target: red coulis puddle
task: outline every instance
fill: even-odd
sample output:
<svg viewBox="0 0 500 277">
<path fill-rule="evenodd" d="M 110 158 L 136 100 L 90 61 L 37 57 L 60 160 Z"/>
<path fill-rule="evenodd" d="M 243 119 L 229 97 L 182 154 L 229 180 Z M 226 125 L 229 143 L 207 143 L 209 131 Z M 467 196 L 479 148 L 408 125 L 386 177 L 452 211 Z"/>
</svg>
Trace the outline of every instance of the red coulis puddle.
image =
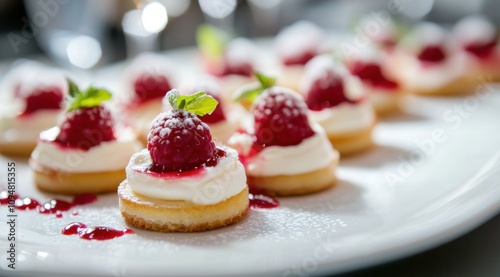
<svg viewBox="0 0 500 277">
<path fill-rule="evenodd" d="M 280 204 L 278 200 L 272 196 L 268 195 L 264 192 L 259 190 L 254 189 L 250 189 L 249 198 L 249 205 L 251 209 L 269 209 L 278 207 Z"/>
<path fill-rule="evenodd" d="M 81 194 L 75 196 L 71 202 L 63 200 L 57 199 L 51 199 L 42 204 L 38 201 L 30 197 L 21 198 L 17 195 L 14 195 L 15 202 L 14 203 L 16 209 L 21 210 L 35 210 L 42 214 L 55 214 L 59 219 L 63 216 L 62 212 L 67 211 L 76 206 L 78 206 L 92 203 L 97 200 L 97 196 L 93 194 Z M 0 205 L 7 205 L 9 201 L 7 191 L 2 191 L 0 194 Z"/>
<path fill-rule="evenodd" d="M 133 230 L 127 228 L 121 229 L 115 229 L 110 227 L 100 226 L 87 227 L 87 225 L 83 223 L 79 222 L 73 222 L 64 227 L 61 232 L 64 235 L 78 235 L 81 239 L 90 240 L 108 240 L 120 237 L 126 234 L 134 234 Z"/>
</svg>

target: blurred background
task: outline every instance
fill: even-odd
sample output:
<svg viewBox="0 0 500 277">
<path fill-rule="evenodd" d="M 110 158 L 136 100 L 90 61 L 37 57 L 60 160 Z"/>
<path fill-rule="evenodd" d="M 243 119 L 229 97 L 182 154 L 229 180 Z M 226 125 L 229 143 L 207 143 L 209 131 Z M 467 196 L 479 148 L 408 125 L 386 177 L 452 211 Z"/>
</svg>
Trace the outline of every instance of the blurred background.
<svg viewBox="0 0 500 277">
<path fill-rule="evenodd" d="M 375 11 L 388 11 L 394 19 L 410 24 L 423 19 L 451 25 L 463 16 L 476 13 L 484 14 L 497 25 L 500 21 L 500 1 L 491 0 L 296 0 L 105 0 L 1 0 L 0 5 L 0 60 L 5 61 L 35 56 L 44 58 L 66 68 L 76 67 L 86 69 L 99 67 L 134 56 L 141 51 L 152 50 L 162 50 L 195 45 L 195 34 L 197 26 L 204 22 L 212 23 L 238 36 L 243 36 L 251 38 L 275 35 L 281 28 L 300 19 L 307 19 L 328 30 L 337 30 L 346 31 L 352 29 L 361 17 Z"/>
</svg>

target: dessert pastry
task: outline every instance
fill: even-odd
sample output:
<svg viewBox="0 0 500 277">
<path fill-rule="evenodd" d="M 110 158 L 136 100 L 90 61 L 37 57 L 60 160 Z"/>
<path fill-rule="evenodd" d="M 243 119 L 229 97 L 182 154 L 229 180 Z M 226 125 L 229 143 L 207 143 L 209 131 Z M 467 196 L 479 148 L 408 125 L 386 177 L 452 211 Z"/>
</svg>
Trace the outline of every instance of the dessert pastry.
<svg viewBox="0 0 500 277">
<path fill-rule="evenodd" d="M 125 177 L 125 168 L 129 157 L 143 146 L 137 141 L 135 133 L 128 129 L 118 130 L 110 112 L 101 102 L 111 99 L 111 94 L 104 90 L 90 87 L 85 91 L 81 91 L 69 80 L 69 94 L 73 98 L 68 106 L 68 110 L 59 125 L 41 133 L 36 147 L 31 156 L 30 165 L 34 172 L 34 182 L 40 190 L 53 193 L 64 194 L 101 193 L 116 191 L 119 184 Z"/>
<path fill-rule="evenodd" d="M 162 110 L 162 99 L 173 86 L 172 80 L 176 78 L 172 74 L 172 66 L 167 58 L 161 55 L 149 53 L 139 55 L 127 68 L 125 74 L 126 86 L 125 91 L 126 93 L 121 100 L 124 112 L 127 116 L 127 120 L 130 125 L 139 132 L 139 137 L 142 142 L 146 144 L 147 136 L 152 121 Z"/>
<path fill-rule="evenodd" d="M 193 232 L 211 230 L 235 223 L 241 220 L 247 211 L 249 202 L 245 173 L 243 166 L 238 160 L 237 152 L 231 148 L 214 144 L 208 126 L 197 117 L 211 112 L 217 104 L 215 100 L 202 92 L 188 96 L 180 95 L 175 89 L 166 94 L 173 109 L 162 113 L 154 120 L 148 138 L 148 147 L 133 155 L 127 167 L 127 179 L 121 183 L 118 192 L 120 210 L 126 222 L 131 225 L 143 229 L 164 232 Z"/>
<path fill-rule="evenodd" d="M 418 94 L 427 95 L 439 95 L 469 93 L 473 91 L 477 83 L 476 79 L 478 72 L 474 72 L 474 67 L 465 54 L 459 51 L 454 51 L 450 45 L 446 31 L 437 25 L 432 23 L 425 22 L 417 25 L 402 43 L 402 47 L 398 49 L 397 57 L 394 58 L 395 64 L 390 67 L 397 76 L 406 91 Z"/>
<path fill-rule="evenodd" d="M 204 91 L 218 101 L 218 105 L 213 112 L 199 117 L 201 120 L 209 126 L 211 134 L 214 140 L 225 144 L 229 138 L 240 126 L 240 124 L 244 117 L 247 113 L 241 105 L 237 103 L 231 103 L 223 102 L 220 96 L 221 87 L 218 80 L 211 76 L 207 75 L 205 76 L 201 76 L 191 81 L 185 82 L 180 85 L 179 90 L 185 95 L 193 94 L 200 91 Z M 168 102 L 168 98 L 165 96 L 163 104 L 164 110 L 168 110 L 172 107 Z"/>
<path fill-rule="evenodd" d="M 394 112 L 398 110 L 404 92 L 402 90 L 401 86 L 394 77 L 389 75 L 389 71 L 384 67 L 389 58 L 384 52 L 370 47 L 366 47 L 356 54 L 347 59 L 346 64 L 353 75 L 354 75 L 360 78 L 362 82 L 364 92 L 367 95 L 375 110 L 380 115 Z"/>
<path fill-rule="evenodd" d="M 226 102 L 231 102 L 231 96 L 236 89 L 243 85 L 254 81 L 252 75 L 255 67 L 256 53 L 255 47 L 251 41 L 243 38 L 237 38 L 230 40 L 227 35 L 217 28 L 207 25 L 203 25 L 198 28 L 197 37 L 197 43 L 201 53 L 202 59 L 206 72 L 218 78 L 221 85 L 221 92 L 222 100 Z"/>
<path fill-rule="evenodd" d="M 376 123 L 376 118 L 371 104 L 364 95 L 363 90 L 363 86 L 359 78 L 350 74 L 346 67 L 341 64 L 335 63 L 331 57 L 326 55 L 322 55 L 315 58 L 307 64 L 304 78 L 302 84 L 302 92 L 310 112 L 311 120 L 318 123 L 324 128 L 329 139 L 333 146 L 339 151 L 342 156 L 358 153 L 370 148 L 373 144 L 371 136 L 374 127 Z"/>
<path fill-rule="evenodd" d="M 461 50 L 466 52 L 468 56 L 479 67 L 479 74 L 487 76 L 491 75 L 492 81 L 500 81 L 500 48 L 498 44 L 498 34 L 494 25 L 484 17 L 477 15 L 472 15 L 464 18 L 457 23 L 454 28 L 452 33 L 457 45 Z"/>
<path fill-rule="evenodd" d="M 307 113 L 307 106 L 297 93 L 283 87 L 271 87 L 263 92 L 256 100 L 252 107 L 252 113 L 254 118 L 253 125 L 244 132 L 235 133 L 229 140 L 229 145 L 237 149 L 245 168 L 250 188 L 272 195 L 284 196 L 295 195 L 302 195 L 317 192 L 329 188 L 335 183 L 336 177 L 335 173 L 339 158 L 339 154 L 331 145 L 322 128 L 316 124 L 310 124 Z"/>
<path fill-rule="evenodd" d="M 275 39 L 275 51 L 278 56 L 281 66 L 277 80 L 277 85 L 290 88 L 295 91 L 299 90 L 301 75 L 302 77 L 304 65 L 315 56 L 325 52 L 326 44 L 325 36 L 320 28 L 308 21 L 299 21 L 281 31 Z"/>
<path fill-rule="evenodd" d="M 67 95 L 67 85 L 63 74 L 55 70 L 33 63 L 25 63 L 14 69 L 6 78 L 6 84 L 4 88 L 7 92 L 2 102 L 11 104 L 3 106 L 0 112 L 0 153 L 8 155 L 29 157 L 35 146 L 40 132 L 56 124 L 57 118 L 62 112 L 62 108 L 65 95 Z"/>
</svg>

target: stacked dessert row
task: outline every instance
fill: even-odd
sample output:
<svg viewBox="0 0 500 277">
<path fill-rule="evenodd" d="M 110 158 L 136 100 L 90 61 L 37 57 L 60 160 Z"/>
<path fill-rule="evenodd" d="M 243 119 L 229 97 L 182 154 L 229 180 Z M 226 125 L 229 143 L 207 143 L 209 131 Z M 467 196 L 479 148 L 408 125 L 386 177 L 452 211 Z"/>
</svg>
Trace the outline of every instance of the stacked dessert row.
<svg viewBox="0 0 500 277">
<path fill-rule="evenodd" d="M 165 232 L 185 232 L 209 230 L 237 222 L 247 213 L 250 189 L 278 196 L 301 195 L 322 191 L 332 186 L 336 180 L 335 172 L 340 157 L 363 152 L 373 145 L 371 135 L 379 114 L 397 111 L 403 92 L 429 94 L 470 92 L 477 81 L 471 72 L 493 72 L 496 43 L 489 36 L 487 45 L 471 44 L 471 40 L 485 42 L 485 37 L 466 37 L 463 51 L 448 47 L 449 33 L 429 23 L 419 25 L 400 44 L 388 43 L 392 37 L 386 34 L 382 43 L 373 37 L 373 44 L 340 60 L 325 43 L 323 31 L 309 23 L 301 22 L 283 31 L 276 39 L 277 54 L 274 62 L 260 60 L 251 42 L 243 39 L 229 40 L 219 30 L 203 25 L 198 34 L 202 62 L 206 73 L 179 81 L 171 61 L 161 55 L 145 54 L 136 58 L 124 71 L 125 89 L 114 97 L 107 90 L 91 86 L 82 90 L 62 72 L 36 64 L 23 64 L 8 77 L 11 107 L 0 119 L 0 152 L 11 155 L 29 155 L 35 183 L 41 191 L 64 194 L 118 192 L 122 215 L 128 223 L 139 228 Z M 473 18 L 458 24 L 455 33 L 460 34 L 479 24 L 488 24 L 483 19 Z M 475 62 L 466 53 L 487 58 Z M 410 38 L 416 37 L 417 41 L 406 47 Z M 261 73 L 270 71 L 274 77 Z"/>
</svg>

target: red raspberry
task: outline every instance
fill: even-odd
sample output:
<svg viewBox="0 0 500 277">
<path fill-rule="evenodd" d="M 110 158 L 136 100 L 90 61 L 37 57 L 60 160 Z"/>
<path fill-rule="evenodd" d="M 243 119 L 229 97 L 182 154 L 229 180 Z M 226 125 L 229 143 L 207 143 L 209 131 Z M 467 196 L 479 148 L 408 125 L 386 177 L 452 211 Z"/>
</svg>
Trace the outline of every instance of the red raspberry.
<svg viewBox="0 0 500 277">
<path fill-rule="evenodd" d="M 80 108 L 67 113 L 64 121 L 60 127 L 60 132 L 55 141 L 60 144 L 66 147 L 77 148 L 84 150 L 87 150 L 94 146 L 98 145 L 102 142 L 115 140 L 114 132 L 113 128 L 114 122 L 110 111 L 103 106 L 97 106 L 90 108 Z"/>
<path fill-rule="evenodd" d="M 464 50 L 474 55 L 479 58 L 486 58 L 490 56 L 494 51 L 497 44 L 497 39 L 495 36 L 495 39 L 485 43 L 471 43 L 464 46 Z"/>
<path fill-rule="evenodd" d="M 431 45 L 427 46 L 417 55 L 418 59 L 425 62 L 429 62 L 436 63 L 444 61 L 446 58 L 446 56 L 441 46 L 437 45 Z"/>
<path fill-rule="evenodd" d="M 218 77 L 222 77 L 230 75 L 237 75 L 250 77 L 253 73 L 253 65 L 249 62 L 242 62 L 236 63 L 233 61 L 228 61 L 228 58 L 225 58 L 219 62 L 215 62 L 209 63 L 207 61 L 207 71 L 211 74 Z"/>
<path fill-rule="evenodd" d="M 339 76 L 331 70 L 325 70 L 323 74 L 314 79 L 311 84 L 308 91 L 305 92 L 306 98 L 305 100 L 309 109 L 317 111 L 327 108 L 334 107 L 340 104 L 345 102 L 350 103 L 355 103 L 346 97 L 344 90 L 344 84 L 341 76 Z"/>
<path fill-rule="evenodd" d="M 134 84 L 134 88 L 136 95 L 136 100 L 139 104 L 153 99 L 159 99 L 163 98 L 168 91 L 171 90 L 171 86 L 168 80 L 165 76 L 157 75 L 145 74 L 136 79 Z"/>
<path fill-rule="evenodd" d="M 287 66 L 298 65 L 304 65 L 309 61 L 315 57 L 317 55 L 318 55 L 317 51 L 312 49 L 313 50 L 304 51 L 304 52 L 297 55 L 285 57 L 283 61 L 283 64 Z"/>
<path fill-rule="evenodd" d="M 204 123 L 194 114 L 181 110 L 169 110 L 158 115 L 153 122 L 148 138 L 148 143 L 147 147 L 149 151 L 154 164 L 151 168 L 152 171 L 159 172 L 181 171 L 195 169 L 208 163 L 215 158 L 216 147 L 214 143 L 208 126 Z"/>
<path fill-rule="evenodd" d="M 26 107 L 22 114 L 25 115 L 30 114 L 36 111 L 45 109 L 54 110 L 60 109 L 64 99 L 63 94 L 61 89 L 57 87 L 46 87 L 48 88 L 36 89 L 29 95 L 25 99 Z"/>
<path fill-rule="evenodd" d="M 397 89 L 399 84 L 386 78 L 382 72 L 380 65 L 372 62 L 365 63 L 359 61 L 354 63 L 351 69 L 351 73 L 356 76 L 357 76 L 362 80 L 369 83 L 375 87 L 379 87 L 391 90 Z"/>
<path fill-rule="evenodd" d="M 225 120 L 226 118 L 225 114 L 222 107 L 223 105 L 221 101 L 219 96 L 211 93 L 207 91 L 207 94 L 212 96 L 214 99 L 218 101 L 218 104 L 214 111 L 210 114 L 208 114 L 199 117 L 202 121 L 208 124 L 212 124 Z"/>
<path fill-rule="evenodd" d="M 250 77 L 253 73 L 253 65 L 249 62 L 241 62 L 237 64 L 232 63 L 226 59 L 223 72 L 221 75 L 223 76 L 232 75 L 237 75 Z"/>
<path fill-rule="evenodd" d="M 263 92 L 254 103 L 253 110 L 255 134 L 256 138 L 256 143 L 263 147 L 272 145 L 283 146 L 297 145 L 303 140 L 313 135 L 314 133 L 309 124 L 307 114 L 307 106 L 294 92 L 288 89 L 279 87 L 273 87 Z"/>
</svg>

